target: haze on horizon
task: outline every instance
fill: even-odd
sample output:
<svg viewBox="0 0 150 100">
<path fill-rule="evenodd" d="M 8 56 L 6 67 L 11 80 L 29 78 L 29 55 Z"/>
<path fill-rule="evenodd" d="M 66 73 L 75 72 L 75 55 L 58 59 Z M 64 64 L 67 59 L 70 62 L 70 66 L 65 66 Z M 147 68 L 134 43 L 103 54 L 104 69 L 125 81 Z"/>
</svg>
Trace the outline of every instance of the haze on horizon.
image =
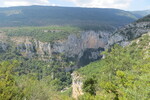
<svg viewBox="0 0 150 100">
<path fill-rule="evenodd" d="M 0 0 L 0 7 L 4 7 L 21 6 L 26 6 L 35 5 L 52 6 L 57 6 L 74 7 L 81 7 L 98 8 L 114 8 L 126 10 L 132 11 L 139 10 L 146 10 L 150 9 L 150 0 Z"/>
</svg>

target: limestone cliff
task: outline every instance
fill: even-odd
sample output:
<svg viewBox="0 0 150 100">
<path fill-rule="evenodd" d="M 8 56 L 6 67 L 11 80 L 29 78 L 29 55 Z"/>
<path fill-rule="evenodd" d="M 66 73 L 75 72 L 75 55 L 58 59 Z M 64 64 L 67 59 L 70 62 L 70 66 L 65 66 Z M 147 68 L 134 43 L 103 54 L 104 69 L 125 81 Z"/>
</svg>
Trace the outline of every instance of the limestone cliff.
<svg viewBox="0 0 150 100">
<path fill-rule="evenodd" d="M 106 46 L 108 39 L 111 33 L 110 32 L 102 31 L 96 31 L 98 32 L 92 31 L 82 31 L 80 34 L 80 36 L 78 36 L 74 34 L 69 35 L 67 39 L 63 40 L 59 40 L 49 43 L 51 42 L 42 42 L 31 37 L 4 37 L 7 38 L 11 38 L 8 40 L 12 41 L 12 42 L 16 48 L 16 50 L 20 52 L 23 56 L 25 56 L 29 58 L 37 57 L 39 59 L 46 60 L 50 60 L 54 53 L 55 54 L 62 54 L 67 58 L 77 63 L 78 66 L 83 66 L 102 57 L 100 54 L 103 50 L 104 52 L 104 47 Z M 0 45 L 2 49 L 6 49 L 6 45 L 2 44 Z M 2 35 L 1 36 L 2 38 Z"/>
<path fill-rule="evenodd" d="M 136 40 L 136 42 L 139 46 L 139 47 L 141 46 L 137 43 L 141 40 L 137 39 L 137 40 L 135 39 L 141 36 L 147 36 L 148 33 L 148 37 L 150 33 L 147 32 L 150 32 L 150 15 L 149 17 L 149 21 L 144 22 L 142 21 L 138 21 L 128 25 L 118 30 L 112 34 L 110 34 L 108 39 L 105 39 L 108 41 L 103 43 L 108 43 L 107 45 L 105 44 L 103 48 L 107 49 L 111 47 L 112 46 L 117 43 L 118 44 L 120 44 L 122 46 L 126 46 L 132 42 L 134 40 Z M 82 88 L 82 83 L 84 79 L 80 76 L 80 73 L 73 73 L 72 76 L 72 85 L 73 89 L 72 94 L 74 98 L 76 98 L 81 95 L 83 94 L 82 90 L 81 86 Z M 145 47 L 143 43 L 141 47 L 141 49 L 142 47 L 144 51 L 145 49 L 145 53 L 146 57 L 144 58 L 149 57 L 149 52 L 146 51 L 150 48 L 149 47 L 150 43 L 148 41 L 147 45 Z M 76 90 L 80 90 L 79 92 Z M 145 34 L 147 35 L 144 35 Z"/>
<path fill-rule="evenodd" d="M 85 31 L 87 32 L 82 32 L 80 37 L 79 38 L 75 35 L 71 35 L 69 36 L 68 37 L 67 41 L 57 43 L 57 45 L 55 44 L 55 42 L 53 47 L 55 47 L 55 48 L 53 48 L 55 51 L 60 50 L 58 51 L 63 51 L 66 56 L 66 57 L 71 58 L 77 58 L 78 61 L 76 61 L 80 63 L 77 63 L 81 66 L 85 65 L 92 61 L 94 61 L 100 58 L 101 58 L 100 53 L 101 52 L 105 50 L 103 49 L 107 43 L 108 39 L 108 37 L 109 37 L 111 33 L 107 32 L 103 32 L 101 31 L 97 32 L 93 31 Z M 56 46 L 59 47 L 59 49 L 57 49 L 56 50 Z M 58 52 L 61 53 L 63 52 Z M 82 63 L 81 61 L 82 59 Z"/>
<path fill-rule="evenodd" d="M 83 83 L 82 82 L 83 78 L 81 77 L 79 73 L 75 72 L 73 73 L 72 74 L 72 97 L 76 99 L 79 97 L 77 96 L 83 95 L 82 86 Z"/>
<path fill-rule="evenodd" d="M 118 30 L 111 35 L 108 41 L 108 43 L 106 47 L 108 48 L 109 47 L 116 43 L 122 45 L 120 46 L 125 46 L 129 44 L 131 40 L 135 39 L 139 37 L 143 34 L 148 33 L 150 30 L 150 21 L 145 21 L 147 22 L 141 21 L 137 21 L 135 22 L 130 24 Z"/>
<path fill-rule="evenodd" d="M 106 49 L 107 49 L 116 43 L 121 44 L 119 45 L 125 46 L 129 44 L 130 42 L 130 40 L 132 40 L 136 38 L 149 31 L 150 31 L 150 21 L 142 22 L 144 21 L 137 21 L 122 28 L 113 33 L 108 31 L 80 31 L 80 36 L 78 36 L 75 34 L 73 34 L 69 35 L 67 39 L 59 40 L 51 42 L 42 42 L 38 40 L 37 40 L 33 37 L 9 37 L 9 40 L 8 37 L 2 32 L 0 32 L 0 41 L 1 39 L 0 45 L 0 49 L 1 51 L 5 51 L 8 47 L 6 40 L 12 41 L 12 44 L 13 42 L 15 46 L 17 51 L 21 52 L 22 55 L 30 58 L 35 57 L 36 57 L 43 60 L 49 61 L 54 54 L 60 54 L 67 59 L 72 61 L 76 63 L 77 66 L 83 66 L 88 64 L 91 62 L 102 58 L 103 57 L 99 54 Z"/>
<path fill-rule="evenodd" d="M 7 50 L 9 46 L 7 42 L 5 41 L 7 41 L 7 37 L 4 33 L 0 31 L 0 53 L 3 52 L 5 52 Z"/>
<path fill-rule="evenodd" d="M 50 43 L 42 42 L 30 37 L 13 37 L 12 36 L 11 41 L 13 41 L 16 46 L 16 49 L 20 52 L 25 56 L 30 58 L 33 57 L 38 57 L 39 59 L 46 60 L 50 59 L 51 55 L 51 45 Z"/>
</svg>

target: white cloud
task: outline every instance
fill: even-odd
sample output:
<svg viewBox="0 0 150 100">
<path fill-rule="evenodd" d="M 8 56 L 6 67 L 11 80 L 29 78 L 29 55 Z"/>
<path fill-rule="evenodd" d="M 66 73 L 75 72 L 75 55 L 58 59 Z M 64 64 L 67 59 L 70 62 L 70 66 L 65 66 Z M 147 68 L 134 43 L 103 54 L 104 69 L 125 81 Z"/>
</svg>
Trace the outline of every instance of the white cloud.
<svg viewBox="0 0 150 100">
<path fill-rule="evenodd" d="M 22 6 L 35 5 L 55 5 L 53 4 L 52 4 L 48 1 L 50 0 L 0 0 L 0 5 L 4 7 L 17 6 Z"/>
<path fill-rule="evenodd" d="M 31 4 L 29 2 L 21 1 L 12 1 L 14 2 L 9 1 L 5 1 L 3 4 L 5 5 L 2 5 L 7 7 L 10 6 L 15 6 L 20 5 L 18 6 L 29 5 Z"/>
<path fill-rule="evenodd" d="M 67 0 L 70 1 L 74 2 L 77 6 L 86 7 L 91 7 L 106 8 L 117 8 L 124 9 L 128 8 L 132 0 Z"/>
<path fill-rule="evenodd" d="M 55 0 L 0 0 L 0 6 L 6 7 L 13 6 L 20 6 L 35 5 L 49 5 L 54 6 L 58 5 L 62 5 L 65 3 L 61 3 L 64 1 L 67 5 L 68 3 L 66 2 L 70 2 L 74 3 L 75 6 L 84 7 L 88 7 L 103 8 L 117 8 L 124 9 L 128 9 L 128 8 L 133 0 L 60 0 L 60 4 L 58 4 L 59 2 Z M 57 4 L 54 3 L 56 2 Z"/>
</svg>

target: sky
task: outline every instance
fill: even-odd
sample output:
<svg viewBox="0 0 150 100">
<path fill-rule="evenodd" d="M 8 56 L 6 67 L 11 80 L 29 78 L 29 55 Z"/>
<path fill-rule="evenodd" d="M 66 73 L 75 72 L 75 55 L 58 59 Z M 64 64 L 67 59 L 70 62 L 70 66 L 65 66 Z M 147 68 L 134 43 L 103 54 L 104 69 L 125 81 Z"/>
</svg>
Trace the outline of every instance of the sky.
<svg viewBox="0 0 150 100">
<path fill-rule="evenodd" d="M 99 8 L 115 8 L 120 9 L 133 11 L 138 10 L 149 10 L 150 8 L 150 0 L 0 0 L 0 7 L 4 7 L 19 6 L 23 6 L 36 5 L 53 6 L 58 6 L 75 7 L 82 7 Z"/>
</svg>

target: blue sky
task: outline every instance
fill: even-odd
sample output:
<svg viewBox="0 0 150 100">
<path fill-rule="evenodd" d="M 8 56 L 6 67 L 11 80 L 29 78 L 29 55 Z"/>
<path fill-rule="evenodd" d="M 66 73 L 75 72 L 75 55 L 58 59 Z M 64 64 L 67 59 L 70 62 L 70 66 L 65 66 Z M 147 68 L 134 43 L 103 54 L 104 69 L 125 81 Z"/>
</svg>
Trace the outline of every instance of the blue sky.
<svg viewBox="0 0 150 100">
<path fill-rule="evenodd" d="M 0 0 L 0 7 L 5 7 L 16 6 L 20 6 L 37 5 L 41 5 L 56 6 L 60 6 L 77 7 L 83 7 L 100 8 L 116 8 L 126 10 L 145 10 L 150 9 L 150 0 Z"/>
</svg>

